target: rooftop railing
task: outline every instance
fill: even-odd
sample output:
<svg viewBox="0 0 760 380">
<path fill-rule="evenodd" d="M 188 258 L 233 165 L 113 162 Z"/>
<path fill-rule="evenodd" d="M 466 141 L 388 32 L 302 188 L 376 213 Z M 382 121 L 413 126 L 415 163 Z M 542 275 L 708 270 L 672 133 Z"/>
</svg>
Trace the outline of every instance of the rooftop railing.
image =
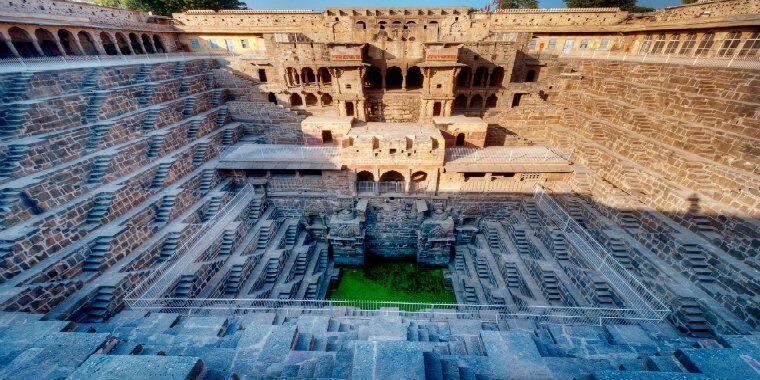
<svg viewBox="0 0 760 380">
<path fill-rule="evenodd" d="M 760 69 L 760 57 L 756 56 L 741 57 L 737 56 L 723 58 L 715 57 L 706 57 L 694 56 L 694 57 L 675 55 L 641 54 L 618 53 L 607 50 L 588 49 L 586 50 L 573 50 L 569 52 L 556 52 L 560 57 L 590 59 L 601 59 L 630 62 L 675 64 L 704 67 L 722 67 L 731 68 Z M 542 52 L 537 55 L 551 55 L 553 52 Z"/>
<path fill-rule="evenodd" d="M 149 64 L 183 61 L 189 60 L 219 58 L 232 56 L 228 52 L 212 53 L 184 53 L 166 53 L 150 54 L 128 55 L 94 55 L 70 56 L 15 58 L 0 59 L 0 73 L 29 72 L 96 67 L 108 67 L 150 63 Z"/>
</svg>

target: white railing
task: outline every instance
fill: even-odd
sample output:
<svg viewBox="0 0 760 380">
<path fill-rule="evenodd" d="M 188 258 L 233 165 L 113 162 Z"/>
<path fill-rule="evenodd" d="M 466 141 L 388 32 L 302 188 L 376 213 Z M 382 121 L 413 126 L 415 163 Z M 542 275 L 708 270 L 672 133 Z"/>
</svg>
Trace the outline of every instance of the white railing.
<svg viewBox="0 0 760 380">
<path fill-rule="evenodd" d="M 375 181 L 356 181 L 356 192 L 359 193 L 369 193 L 374 194 L 377 190 L 377 186 Z"/>
<path fill-rule="evenodd" d="M 179 276 L 180 272 L 184 270 L 195 258 L 187 252 L 191 252 L 200 244 L 207 241 L 202 239 L 219 220 L 241 204 L 248 194 L 254 193 L 253 183 L 248 182 L 244 187 L 240 189 L 233 199 L 231 200 L 215 214 L 212 218 L 205 222 L 189 236 L 183 239 L 182 245 L 176 249 L 173 255 L 150 273 L 150 275 L 139 284 L 126 296 L 126 301 L 130 306 L 140 298 L 153 298 L 160 297 Z"/>
<path fill-rule="evenodd" d="M 150 63 L 162 63 L 198 59 L 205 59 L 225 57 L 231 55 L 225 52 L 215 53 L 165 53 L 130 55 L 94 55 L 18 58 L 0 59 L 0 73 L 27 72 L 95 67 L 106 67 Z"/>
<path fill-rule="evenodd" d="M 578 254 L 597 271 L 605 277 L 610 284 L 630 307 L 640 312 L 642 318 L 664 318 L 669 311 L 663 302 L 645 286 L 640 282 L 637 276 L 628 271 L 619 263 L 605 246 L 601 244 L 581 226 L 550 196 L 546 193 L 542 186 L 536 185 L 534 189 L 534 198 L 537 206 L 563 233 L 568 242 L 573 246 Z"/>
<path fill-rule="evenodd" d="M 405 193 L 405 182 L 401 181 L 380 181 L 378 183 L 379 193 Z"/>
<path fill-rule="evenodd" d="M 306 178 L 302 177 L 298 178 L 290 178 L 272 177 L 267 180 L 267 189 L 271 192 L 317 192 L 321 193 L 328 192 L 334 193 L 339 192 L 339 188 L 329 188 L 323 178 Z"/>
<path fill-rule="evenodd" d="M 546 323 L 573 324 L 620 324 L 661 321 L 659 317 L 652 318 L 640 315 L 640 311 L 635 309 L 582 307 L 511 305 L 424 303 L 360 300 L 307 300 L 223 298 L 212 299 L 185 298 L 142 298 L 129 304 L 132 308 L 151 310 L 159 312 L 192 315 L 222 315 L 243 314 L 260 312 L 277 313 L 288 316 L 305 314 L 338 317 L 354 317 L 354 310 L 361 309 L 361 318 L 383 315 L 398 315 L 409 318 L 422 319 L 470 319 L 483 320 L 526 319 Z"/>
<path fill-rule="evenodd" d="M 723 58 L 713 57 L 704 57 L 694 56 L 694 57 L 675 55 L 640 54 L 617 53 L 606 50 L 592 50 L 575 50 L 568 52 L 558 52 L 559 57 L 591 59 L 601 59 L 631 62 L 676 64 L 705 67 L 722 67 L 733 68 L 760 69 L 760 57 L 738 57 L 736 56 Z M 542 54 L 551 52 L 542 52 Z"/>
</svg>

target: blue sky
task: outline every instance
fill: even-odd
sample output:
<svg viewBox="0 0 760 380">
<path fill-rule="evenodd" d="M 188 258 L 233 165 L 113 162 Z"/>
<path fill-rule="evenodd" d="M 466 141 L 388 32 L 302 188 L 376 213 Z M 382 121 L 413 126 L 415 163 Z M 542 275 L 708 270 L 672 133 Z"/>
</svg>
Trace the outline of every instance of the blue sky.
<svg viewBox="0 0 760 380">
<path fill-rule="evenodd" d="M 418 0 L 414 1 L 390 0 L 367 0 L 361 1 L 349 0 L 249 0 L 245 1 L 250 9 L 311 9 L 319 11 L 326 7 L 353 7 L 364 6 L 368 7 L 411 6 L 470 6 L 476 8 L 482 8 L 488 0 Z M 680 0 L 638 0 L 638 5 L 643 6 L 648 6 L 656 8 L 681 4 Z M 563 0 L 539 0 L 540 7 L 544 8 L 565 7 Z"/>
</svg>

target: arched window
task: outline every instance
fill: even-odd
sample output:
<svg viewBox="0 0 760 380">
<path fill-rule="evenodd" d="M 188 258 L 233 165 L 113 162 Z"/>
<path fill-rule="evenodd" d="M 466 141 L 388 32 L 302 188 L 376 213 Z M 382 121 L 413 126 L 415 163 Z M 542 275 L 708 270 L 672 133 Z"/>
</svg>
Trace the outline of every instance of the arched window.
<svg viewBox="0 0 760 380">
<path fill-rule="evenodd" d="M 82 55 L 82 53 L 79 49 L 75 42 L 73 34 L 67 30 L 63 29 L 59 29 L 57 33 L 60 43 L 63 48 L 66 55 Z"/>
<path fill-rule="evenodd" d="M 327 93 L 323 93 L 321 96 L 321 101 L 323 106 L 327 106 L 332 105 L 333 100 L 331 95 Z"/>
<path fill-rule="evenodd" d="M 130 55 L 131 51 L 129 47 L 129 43 L 127 42 L 127 38 L 122 33 L 118 32 L 115 35 L 116 41 L 116 45 L 117 45 L 119 50 L 122 54 L 123 55 Z"/>
<path fill-rule="evenodd" d="M 378 24 L 378 28 L 382 30 L 386 29 L 387 22 L 385 21 L 380 21 Z"/>
<path fill-rule="evenodd" d="M 473 81 L 473 86 L 478 87 L 482 87 L 486 86 L 487 73 L 488 71 L 486 67 L 478 67 L 475 73 Z"/>
<path fill-rule="evenodd" d="M 356 181 L 369 182 L 374 182 L 375 178 L 374 179 L 374 174 L 368 171 L 362 171 L 357 173 Z"/>
<path fill-rule="evenodd" d="M 290 105 L 293 107 L 298 106 L 302 106 L 303 104 L 303 102 L 301 96 L 295 93 L 294 93 L 290 95 Z"/>
<path fill-rule="evenodd" d="M 483 104 L 483 99 L 481 95 L 477 94 L 471 98 L 470 104 L 470 108 L 474 109 L 478 109 L 482 108 Z"/>
<path fill-rule="evenodd" d="M 308 67 L 304 67 L 306 68 L 302 68 L 302 78 L 301 78 L 303 83 L 306 84 L 312 83 L 316 81 L 315 75 L 313 69 Z"/>
<path fill-rule="evenodd" d="M 705 33 L 696 50 L 695 53 L 696 56 L 707 56 L 713 46 L 714 42 L 715 32 L 709 32 Z"/>
<path fill-rule="evenodd" d="M 354 25 L 356 25 L 356 29 L 365 30 L 366 28 L 366 23 L 363 21 L 359 21 Z"/>
<path fill-rule="evenodd" d="M 417 25 L 416 24 L 414 21 L 409 21 L 405 24 L 404 29 L 408 29 L 413 28 Z"/>
<path fill-rule="evenodd" d="M 496 67 L 492 72 L 490 79 L 490 81 L 489 86 L 494 87 L 501 87 L 504 79 L 504 69 L 501 67 Z"/>
<path fill-rule="evenodd" d="M 114 42 L 109 34 L 105 32 L 100 32 L 100 38 L 102 46 L 107 55 L 118 55 L 117 45 Z"/>
<path fill-rule="evenodd" d="M 10 42 L 0 33 L 0 59 L 13 58 L 15 58 L 15 55 L 9 45 Z"/>
<path fill-rule="evenodd" d="M 152 42 L 150 38 L 147 34 L 142 34 L 141 38 L 142 40 L 143 45 L 145 49 L 148 54 L 153 54 L 156 52 L 153 46 Z"/>
<path fill-rule="evenodd" d="M 411 182 L 411 191 L 418 192 L 422 192 L 426 191 L 427 185 L 427 173 L 423 171 L 419 171 L 412 174 L 410 178 Z"/>
<path fill-rule="evenodd" d="M 406 89 L 417 89 L 422 88 L 424 78 L 421 71 L 419 67 L 415 66 L 411 66 L 407 71 L 406 82 Z"/>
<path fill-rule="evenodd" d="M 372 89 L 378 89 L 382 88 L 383 79 L 381 70 L 375 66 L 369 66 L 364 76 L 365 87 Z"/>
<path fill-rule="evenodd" d="M 84 31 L 77 32 L 77 37 L 85 55 L 98 55 L 99 53 L 96 47 L 91 35 L 89 33 Z"/>
<path fill-rule="evenodd" d="M 345 106 L 346 110 L 346 116 L 354 116 L 354 111 L 355 113 L 353 102 L 346 102 Z"/>
<path fill-rule="evenodd" d="M 430 28 L 437 28 L 438 26 L 438 22 L 436 21 L 430 21 L 428 24 Z"/>
<path fill-rule="evenodd" d="M 59 56 L 63 54 L 58 47 L 55 38 L 51 32 L 46 29 L 40 28 L 35 31 L 35 36 L 37 39 L 37 41 L 45 56 Z"/>
<path fill-rule="evenodd" d="M 31 37 L 28 32 L 23 29 L 17 27 L 13 27 L 8 31 L 11 42 L 21 57 L 36 57 L 40 56 L 40 54 L 33 44 Z"/>
<path fill-rule="evenodd" d="M 461 147 L 465 146 L 465 137 L 464 133 L 460 133 L 456 136 L 455 145 L 456 146 Z"/>
<path fill-rule="evenodd" d="M 136 34 L 134 33 L 130 33 L 129 36 L 130 44 L 135 54 L 145 54 L 145 53 L 140 44 L 140 42 Z"/>
<path fill-rule="evenodd" d="M 269 92 L 267 96 L 267 100 L 272 103 L 276 105 L 278 104 L 277 99 L 275 94 L 271 92 Z"/>
<path fill-rule="evenodd" d="M 316 106 L 318 101 L 317 96 L 312 93 L 307 93 L 305 97 L 305 102 L 307 106 Z"/>
<path fill-rule="evenodd" d="M 385 173 L 380 176 L 380 182 L 404 182 L 404 176 L 400 173 L 396 171 L 392 170 Z"/>
<path fill-rule="evenodd" d="M 495 108 L 497 105 L 498 99 L 495 94 L 492 94 L 486 99 L 485 108 Z"/>
<path fill-rule="evenodd" d="M 527 71 L 525 79 L 525 82 L 535 82 L 536 76 L 536 71 L 531 69 Z"/>
<path fill-rule="evenodd" d="M 458 94 L 454 100 L 454 104 L 453 105 L 454 109 L 466 109 L 468 104 L 468 100 L 467 97 L 463 94 Z"/>
<path fill-rule="evenodd" d="M 294 86 L 300 84 L 300 76 L 296 69 L 292 67 L 287 67 L 286 70 L 286 81 L 289 85 Z"/>
<path fill-rule="evenodd" d="M 401 89 L 403 80 L 402 70 L 398 67 L 393 67 L 387 68 L 386 73 L 386 89 Z"/>
<path fill-rule="evenodd" d="M 153 44 L 155 49 L 157 53 L 166 53 L 166 50 L 163 44 L 161 37 L 158 35 L 153 35 Z"/>
<path fill-rule="evenodd" d="M 457 87 L 460 88 L 465 88 L 469 87 L 470 83 L 470 80 L 471 72 L 469 67 L 463 67 L 459 72 L 457 76 Z"/>
<path fill-rule="evenodd" d="M 324 67 L 322 67 L 318 69 L 317 74 L 318 80 L 319 78 L 320 83 L 325 84 L 330 84 L 331 82 L 331 75 L 328 69 Z"/>
</svg>

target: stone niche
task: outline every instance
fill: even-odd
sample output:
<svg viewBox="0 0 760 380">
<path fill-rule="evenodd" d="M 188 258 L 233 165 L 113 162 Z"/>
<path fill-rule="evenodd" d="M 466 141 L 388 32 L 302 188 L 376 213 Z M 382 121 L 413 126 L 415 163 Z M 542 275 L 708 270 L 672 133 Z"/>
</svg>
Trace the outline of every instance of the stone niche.
<svg viewBox="0 0 760 380">
<path fill-rule="evenodd" d="M 455 116 L 440 116 L 433 118 L 433 123 L 442 133 L 447 147 L 461 146 L 470 147 L 484 147 L 485 145 L 488 124 L 479 117 Z"/>
<path fill-rule="evenodd" d="M 366 201 L 359 201 L 355 210 L 345 208 L 330 216 L 328 224 L 328 233 L 327 238 L 332 249 L 334 260 L 336 265 L 352 265 L 356 266 L 364 264 L 365 252 L 365 228 L 364 223 L 365 219 L 364 212 L 366 208 Z"/>
<path fill-rule="evenodd" d="M 430 211 L 426 202 L 418 199 L 416 207 L 421 221 L 419 229 L 418 238 L 417 261 L 419 265 L 442 266 L 447 266 L 450 260 L 452 248 L 456 240 L 455 234 L 454 221 L 450 213 L 445 210 L 442 205 L 435 204 Z"/>
</svg>

